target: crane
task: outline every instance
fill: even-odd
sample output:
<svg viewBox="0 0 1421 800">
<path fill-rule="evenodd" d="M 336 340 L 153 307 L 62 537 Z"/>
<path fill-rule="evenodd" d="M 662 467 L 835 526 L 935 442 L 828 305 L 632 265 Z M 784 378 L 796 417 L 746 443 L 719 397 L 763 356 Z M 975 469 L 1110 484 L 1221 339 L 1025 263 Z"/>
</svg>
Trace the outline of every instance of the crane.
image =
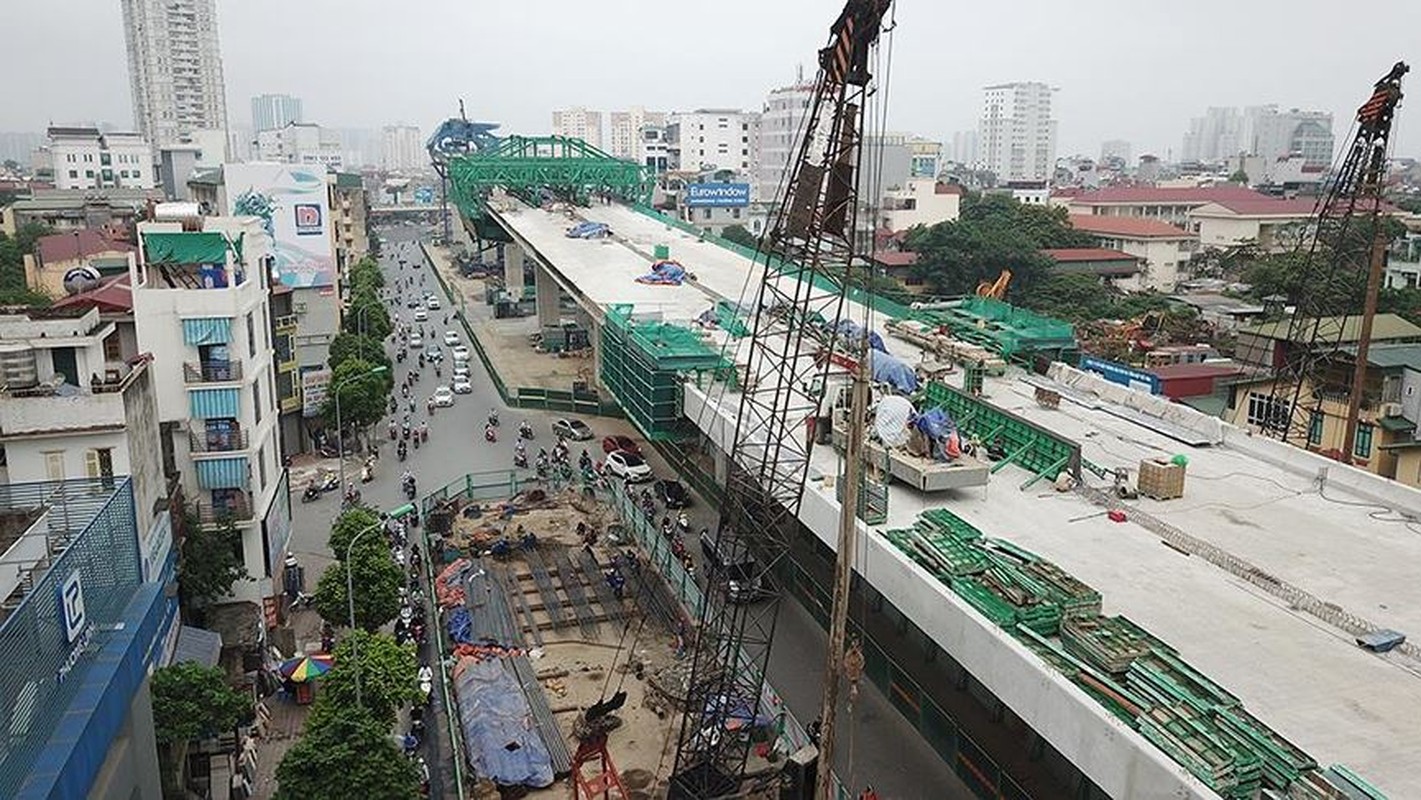
<svg viewBox="0 0 1421 800">
<path fill-rule="evenodd" d="M 741 390 L 730 456 L 731 472 L 716 535 L 728 550 L 753 552 L 769 598 L 755 604 L 731 602 L 727 592 L 708 591 L 700 613 L 697 645 L 693 650 L 685 714 L 680 727 L 669 798 L 702 800 L 740 793 L 751 741 L 733 730 L 747 717 L 752 724 L 759 718 L 764 679 L 778 608 L 774 571 L 788 551 L 808 475 L 811 438 L 804 435 L 804 420 L 818 415 L 821 397 L 814 387 L 823 386 L 832 362 L 815 354 L 834 350 L 847 294 L 859 270 L 869 274 L 854 237 L 865 110 L 872 95 L 870 65 L 892 0 L 849 0 L 831 27 L 828 45 L 819 51 L 817 74 L 800 141 L 773 222 L 756 258 L 764 264 L 747 345 L 749 379 Z M 857 491 L 846 491 L 843 511 L 852 527 Z M 847 611 L 835 588 L 836 616 Z M 840 560 L 853 557 L 840 546 Z M 862 409 L 853 416 L 862 427 Z M 850 453 L 850 473 L 858 467 Z M 853 370 L 861 384 L 862 367 Z M 829 663 L 836 661 L 832 641 Z"/>
<path fill-rule="evenodd" d="M 978 296 L 999 300 L 1004 299 L 1008 287 L 1012 279 L 1013 275 L 1010 269 L 1003 268 L 996 279 L 992 281 L 983 280 L 979 282 L 976 291 Z"/>
<path fill-rule="evenodd" d="M 1365 287 L 1341 458 L 1351 460 L 1366 373 L 1368 353 L 1387 246 L 1382 201 L 1388 148 L 1395 111 L 1402 97 L 1401 80 L 1410 67 L 1399 61 L 1373 87 L 1371 95 L 1357 111 L 1355 134 L 1327 192 L 1319 200 L 1302 270 L 1294 277 L 1290 299 L 1297 307 L 1288 324 L 1285 355 L 1275 369 L 1263 429 L 1285 441 L 1306 439 L 1314 414 L 1321 413 L 1322 397 L 1316 384 L 1321 376 L 1323 361 L 1334 354 L 1343 341 L 1347 316 L 1338 317 L 1330 302 L 1335 287 L 1353 285 L 1365 274 Z M 1314 389 L 1306 396 L 1303 390 L 1310 385 Z"/>
</svg>

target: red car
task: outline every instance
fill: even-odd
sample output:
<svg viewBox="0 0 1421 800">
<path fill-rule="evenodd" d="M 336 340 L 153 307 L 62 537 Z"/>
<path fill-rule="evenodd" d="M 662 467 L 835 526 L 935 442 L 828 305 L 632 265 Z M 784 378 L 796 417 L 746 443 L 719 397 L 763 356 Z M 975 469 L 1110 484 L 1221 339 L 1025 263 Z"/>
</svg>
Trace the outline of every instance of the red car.
<svg viewBox="0 0 1421 800">
<path fill-rule="evenodd" d="M 604 453 L 609 453 L 621 450 L 632 454 L 639 455 L 641 451 L 636 443 L 630 437 L 618 435 L 606 436 L 602 441 L 602 445 Z"/>
</svg>

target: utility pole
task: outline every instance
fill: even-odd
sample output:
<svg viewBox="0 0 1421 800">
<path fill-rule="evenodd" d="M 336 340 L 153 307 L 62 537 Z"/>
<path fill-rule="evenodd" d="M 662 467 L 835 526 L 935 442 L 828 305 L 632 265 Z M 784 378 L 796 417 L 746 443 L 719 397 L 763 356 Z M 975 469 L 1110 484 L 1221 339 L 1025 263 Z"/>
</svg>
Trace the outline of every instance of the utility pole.
<svg viewBox="0 0 1421 800">
<path fill-rule="evenodd" d="M 844 457 L 845 461 L 828 645 L 825 664 L 823 701 L 816 784 L 816 795 L 825 800 L 834 800 L 833 773 L 834 750 L 837 734 L 836 722 L 841 680 L 844 676 L 848 613 L 856 543 L 868 396 L 868 384 L 865 373 L 868 360 L 867 337 L 854 344 L 861 354 L 851 371 L 850 418 Z"/>
<path fill-rule="evenodd" d="M 1383 220 L 1375 208 L 1372 217 L 1372 241 L 1364 306 L 1355 356 L 1354 370 L 1349 398 L 1341 461 L 1348 464 L 1352 463 L 1361 402 L 1367 374 L 1369 353 L 1380 285 L 1385 266 L 1387 241 L 1384 232 Z"/>
</svg>

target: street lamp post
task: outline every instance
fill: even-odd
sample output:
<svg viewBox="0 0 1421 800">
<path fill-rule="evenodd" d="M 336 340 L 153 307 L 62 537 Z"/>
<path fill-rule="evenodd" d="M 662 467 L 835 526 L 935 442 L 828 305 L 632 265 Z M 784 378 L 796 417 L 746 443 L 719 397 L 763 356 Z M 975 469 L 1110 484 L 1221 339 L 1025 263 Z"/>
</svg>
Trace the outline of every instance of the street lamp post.
<svg viewBox="0 0 1421 800">
<path fill-rule="evenodd" d="M 344 467 L 344 446 L 343 425 L 340 401 L 340 389 L 346 384 L 355 380 L 387 372 L 386 366 L 377 366 L 366 372 L 350 376 L 334 385 L 333 390 L 335 401 L 338 436 L 338 469 L 341 491 L 345 493 L 346 485 Z"/>
<path fill-rule="evenodd" d="M 383 518 L 381 521 L 365 528 L 355 534 L 347 545 L 345 556 L 345 567 L 347 575 L 348 625 L 351 632 L 355 630 L 355 615 L 353 573 L 351 561 L 354 543 L 366 533 L 379 529 L 387 523 Z M 363 707 L 363 701 L 361 683 L 361 668 L 358 653 L 358 637 L 351 637 L 351 655 L 354 666 L 355 686 L 357 705 Z M 388 518 L 401 519 L 415 510 L 413 504 L 405 504 L 391 510 L 388 514 Z"/>
</svg>

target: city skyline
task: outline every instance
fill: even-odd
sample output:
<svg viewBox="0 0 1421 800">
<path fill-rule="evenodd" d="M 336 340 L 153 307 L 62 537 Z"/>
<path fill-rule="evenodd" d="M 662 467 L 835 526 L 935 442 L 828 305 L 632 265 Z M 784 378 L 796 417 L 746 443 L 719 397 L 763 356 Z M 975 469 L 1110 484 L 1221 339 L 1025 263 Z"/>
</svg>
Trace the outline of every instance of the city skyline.
<svg viewBox="0 0 1421 800">
<path fill-rule="evenodd" d="M 536 18 L 543 52 L 525 79 L 498 82 L 457 66 L 460 48 L 428 47 L 427 14 L 404 18 L 320 2 L 291 7 L 264 0 L 239 4 L 217 2 L 228 112 L 239 125 L 248 98 L 277 90 L 306 98 L 306 118 L 331 127 L 376 129 L 404 120 L 428 129 L 457 112 L 459 98 L 483 98 L 467 104 L 469 117 L 502 123 L 504 132 L 548 133 L 551 110 L 579 106 L 610 111 L 636 106 L 672 110 L 722 106 L 758 110 L 769 90 L 793 83 L 797 63 L 782 54 L 811 52 L 824 42 L 823 24 L 805 24 L 829 12 L 827 0 L 792 0 L 771 6 L 730 0 L 722 12 L 754 16 L 761 24 L 738 27 L 733 54 L 713 70 L 676 72 L 672 82 L 646 64 L 674 64 L 685 55 L 683 43 L 637 32 L 649 24 L 632 0 L 612 0 L 592 19 L 529 12 L 528 4 L 495 4 L 477 11 L 450 1 L 436 13 L 447 31 L 475 23 L 515 32 Z M 1291 4 L 1289 15 L 1206 0 L 1187 18 L 1114 0 L 1099 0 L 1067 8 L 1041 2 L 1014 16 L 1010 56 L 988 37 L 965 37 L 947 49 L 934 44 L 935 33 L 954 24 L 949 9 L 898 2 L 888 127 L 950 142 L 953 132 L 975 128 L 984 86 L 1019 81 L 1041 81 L 1058 88 L 1052 110 L 1059 123 L 1058 154 L 1095 154 L 1107 140 L 1128 140 L 1136 153 L 1178 157 L 1180 134 L 1205 107 L 1271 104 L 1330 112 L 1342 129 L 1374 80 L 1408 52 L 1404 26 L 1378 26 L 1345 17 L 1328 24 L 1329 40 L 1369 42 L 1336 65 L 1310 56 L 1308 47 L 1274 54 L 1260 69 L 1254 38 L 1259 30 L 1274 36 L 1321 36 L 1305 6 L 1325 10 L 1320 0 Z M 29 30 L 11 48 L 18 63 L 41 58 L 54 37 L 81 31 L 92 44 L 76 55 L 73 73 L 37 75 L 14 91 L 0 114 L 0 131 L 33 131 L 55 122 L 106 118 L 120 127 L 133 127 L 126 77 L 112 67 L 125 57 L 119 4 L 60 0 L 44 3 L 28 0 L 9 12 L 17 30 Z M 1063 59 L 1059 31 L 1082 15 L 1111 20 L 1112 39 L 1098 47 L 1074 44 Z M 341 63 L 341 80 L 331 80 L 330 71 L 303 69 L 332 47 L 305 34 L 323 29 L 331 42 L 380 55 Z M 1395 154 L 1421 156 L 1421 124 L 1411 124 L 1404 104 L 1398 115 Z M 518 49 L 520 37 L 511 34 L 488 42 L 487 63 L 501 62 L 503 49 Z M 595 60 L 579 42 L 621 39 L 640 43 L 634 48 L 598 48 Z M 1377 13 L 1406 13 L 1405 0 L 1387 0 Z M 383 84 L 399 88 L 371 104 L 370 90 Z M 1220 14 L 1232 20 L 1225 30 L 1209 22 Z M 1200 42 L 1209 42 L 1207 60 L 1199 62 Z M 269 25 L 278 13 L 284 25 Z"/>
</svg>

